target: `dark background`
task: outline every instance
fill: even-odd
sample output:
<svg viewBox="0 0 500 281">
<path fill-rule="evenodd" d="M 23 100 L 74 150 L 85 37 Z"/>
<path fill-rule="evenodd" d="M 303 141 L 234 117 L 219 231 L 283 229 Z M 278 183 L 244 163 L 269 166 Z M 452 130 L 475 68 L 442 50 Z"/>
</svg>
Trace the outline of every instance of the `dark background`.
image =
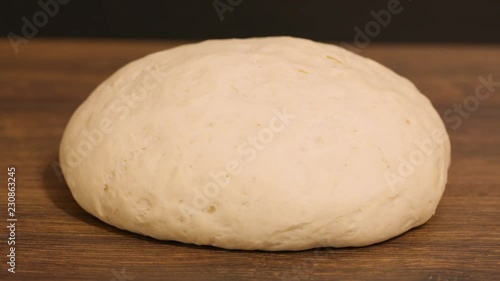
<svg viewBox="0 0 500 281">
<path fill-rule="evenodd" d="M 70 2 L 66 4 L 59 4 L 59 11 L 36 33 L 36 37 L 85 37 L 197 39 L 281 35 L 289 35 L 319 40 L 340 41 L 352 41 L 356 33 L 353 28 L 357 27 L 364 30 L 367 23 L 374 19 L 370 11 L 377 12 L 388 7 L 389 0 L 377 1 L 320 0 L 316 1 L 296 0 L 269 1 L 247 0 L 216 0 L 221 5 L 228 4 L 231 9 L 223 13 L 223 22 L 214 7 L 214 0 L 143 1 L 97 0 L 93 1 L 75 0 L 58 0 Z M 391 22 L 372 38 L 374 41 L 427 42 L 500 42 L 500 1 L 492 0 L 458 1 L 399 0 L 403 9 L 401 13 L 392 15 Z M 33 23 L 33 15 L 42 9 L 37 1 L 8 0 L 3 2 L 0 19 L 0 30 L 4 37 L 11 33 L 22 36 L 23 16 Z M 44 3 L 57 0 L 40 0 Z"/>
</svg>

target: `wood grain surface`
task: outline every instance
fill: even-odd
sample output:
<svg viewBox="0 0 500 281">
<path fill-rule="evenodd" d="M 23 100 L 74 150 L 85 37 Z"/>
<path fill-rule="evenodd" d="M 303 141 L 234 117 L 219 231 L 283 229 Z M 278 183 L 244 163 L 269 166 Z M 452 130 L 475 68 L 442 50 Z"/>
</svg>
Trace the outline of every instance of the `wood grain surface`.
<svg viewBox="0 0 500 281">
<path fill-rule="evenodd" d="M 36 38 L 21 46 L 17 55 L 5 40 L 0 45 L 0 193 L 2 225 L 0 247 L 0 280 L 301 280 L 489 280 L 500 280 L 500 84 L 500 46 L 470 45 L 371 45 L 361 51 L 361 55 L 373 58 L 413 81 L 442 114 L 465 102 L 469 104 L 459 126 L 454 113 L 445 119 L 452 143 L 452 161 L 447 188 L 435 216 L 426 224 L 386 242 L 362 248 L 324 249 L 295 252 L 234 251 L 159 241 L 116 229 L 87 214 L 73 199 L 64 181 L 60 181 L 53 167 L 62 133 L 71 114 L 96 86 L 125 63 L 150 53 L 184 43 L 169 41 L 109 41 L 42 39 Z M 7 166 L 15 166 L 17 170 L 16 218 L 16 274 L 7 272 L 8 237 L 7 220 Z M 474 102 L 476 88 L 480 85 L 479 76 L 488 79 L 489 74 L 496 84 L 488 98 Z"/>
</svg>

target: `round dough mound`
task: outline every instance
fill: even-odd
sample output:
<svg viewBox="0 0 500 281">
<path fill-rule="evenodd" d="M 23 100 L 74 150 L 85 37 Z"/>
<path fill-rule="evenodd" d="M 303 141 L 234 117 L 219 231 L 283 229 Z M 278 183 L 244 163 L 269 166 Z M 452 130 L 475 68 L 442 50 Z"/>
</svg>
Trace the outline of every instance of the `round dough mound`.
<svg viewBox="0 0 500 281">
<path fill-rule="evenodd" d="M 300 250 L 317 247 L 363 246 L 389 239 L 426 222 L 434 214 L 445 187 L 450 159 L 450 143 L 443 123 L 427 98 L 422 95 L 412 83 L 377 63 L 332 45 L 288 37 L 215 40 L 182 46 L 152 54 L 126 65 L 101 84 L 75 112 L 65 130 L 60 149 L 61 164 L 66 181 L 75 199 L 87 212 L 116 227 L 160 239 L 233 249 Z"/>
</svg>

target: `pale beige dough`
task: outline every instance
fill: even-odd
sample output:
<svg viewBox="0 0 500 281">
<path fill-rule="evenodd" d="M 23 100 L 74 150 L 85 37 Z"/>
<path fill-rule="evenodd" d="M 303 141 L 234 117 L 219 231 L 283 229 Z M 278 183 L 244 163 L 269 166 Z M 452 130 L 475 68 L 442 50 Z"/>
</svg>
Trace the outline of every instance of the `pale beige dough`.
<svg viewBox="0 0 500 281">
<path fill-rule="evenodd" d="M 287 37 L 269 37 L 248 39 L 212 40 L 161 51 L 129 63 L 103 82 L 75 112 L 66 128 L 60 148 L 60 159 L 66 181 L 76 201 L 89 213 L 116 227 L 160 239 L 233 249 L 299 250 L 317 247 L 363 246 L 387 240 L 424 223 L 434 214 L 445 187 L 450 159 L 450 143 L 443 123 L 429 101 L 412 83 L 377 63 L 333 45 Z"/>
</svg>

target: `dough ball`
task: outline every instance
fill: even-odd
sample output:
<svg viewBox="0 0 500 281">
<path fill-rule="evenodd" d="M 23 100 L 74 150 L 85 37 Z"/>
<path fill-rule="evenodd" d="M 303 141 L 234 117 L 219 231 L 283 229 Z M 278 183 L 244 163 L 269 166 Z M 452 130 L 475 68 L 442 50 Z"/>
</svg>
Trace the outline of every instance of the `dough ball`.
<svg viewBox="0 0 500 281">
<path fill-rule="evenodd" d="M 149 55 L 126 65 L 101 84 L 75 112 L 66 128 L 60 148 L 60 159 L 65 179 L 75 199 L 82 208 L 103 221 L 119 228 L 160 239 L 232 249 L 300 250 L 318 247 L 364 246 L 394 237 L 429 220 L 434 213 L 445 187 L 450 159 L 450 142 L 443 123 L 429 101 L 412 83 L 377 63 L 336 46 L 291 37 L 268 37 L 247 39 L 213 40 L 178 47 Z"/>
</svg>

